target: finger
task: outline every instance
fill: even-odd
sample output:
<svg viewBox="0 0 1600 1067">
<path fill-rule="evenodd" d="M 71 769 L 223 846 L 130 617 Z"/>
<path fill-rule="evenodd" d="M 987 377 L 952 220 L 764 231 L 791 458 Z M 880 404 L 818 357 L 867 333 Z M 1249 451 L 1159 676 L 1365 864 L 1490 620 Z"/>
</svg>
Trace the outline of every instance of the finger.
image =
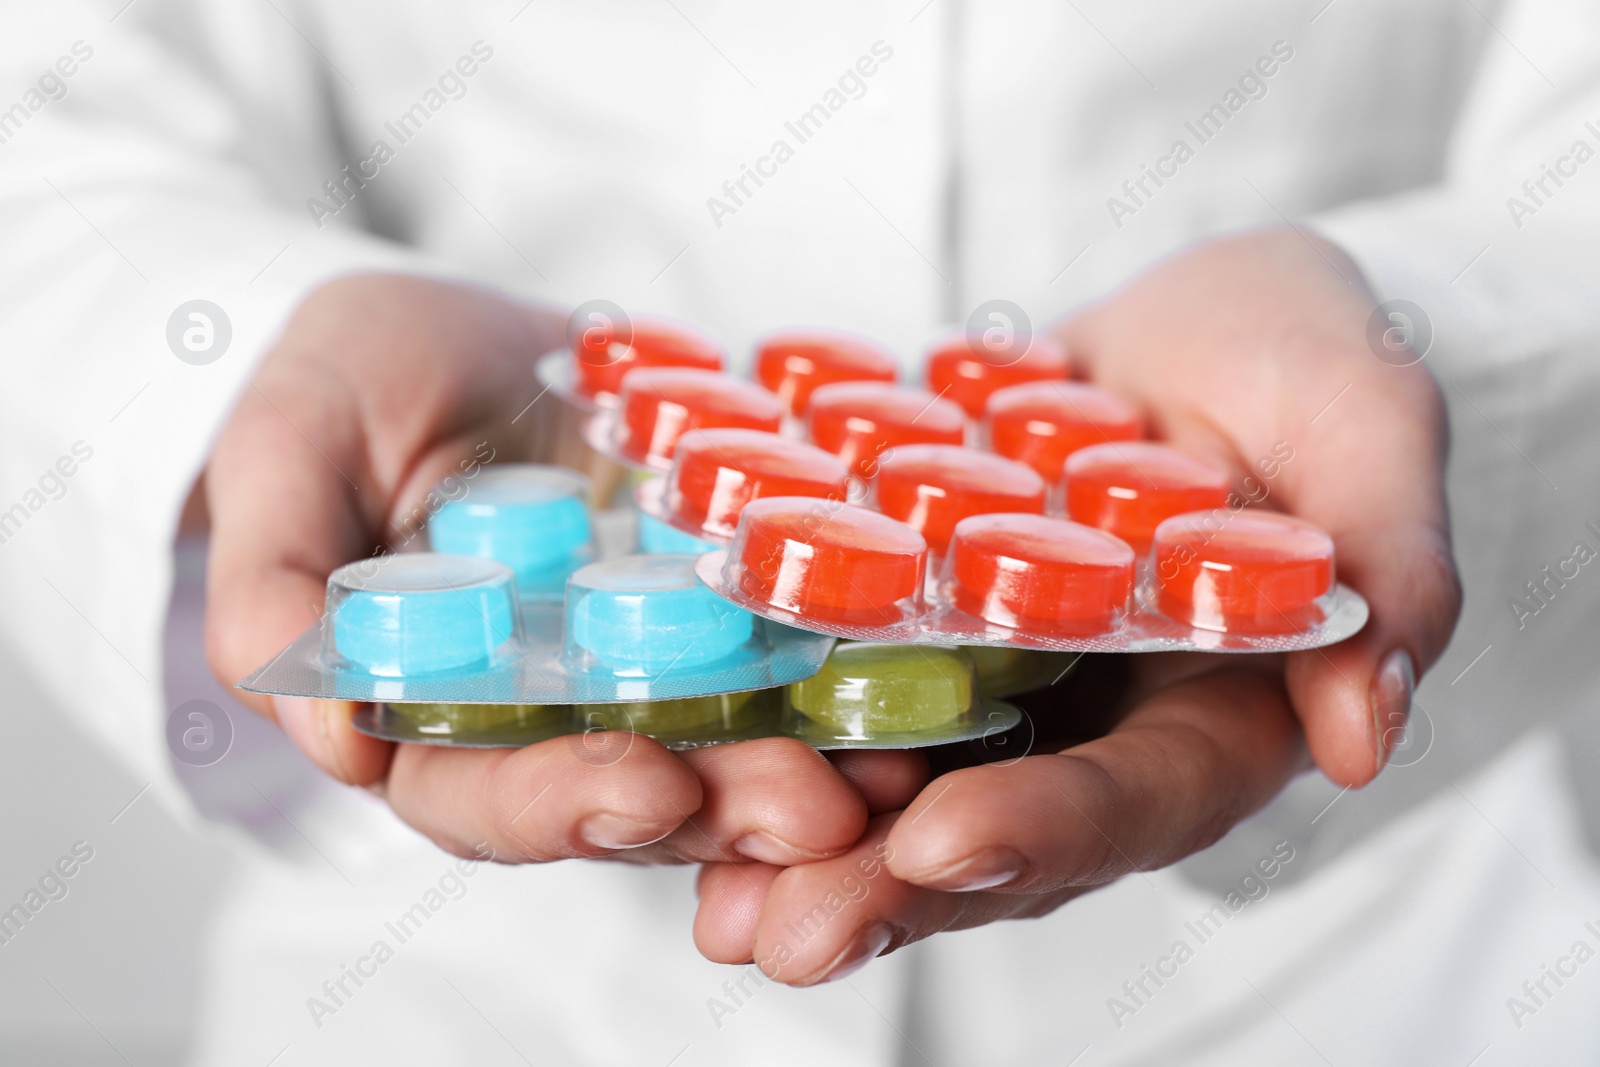
<svg viewBox="0 0 1600 1067">
<path fill-rule="evenodd" d="M 1147 698 L 1110 735 L 1055 754 L 1030 756 L 1010 765 L 985 765 L 952 772 L 933 782 L 907 810 L 890 835 L 890 868 L 897 877 L 924 887 L 953 891 L 996 890 L 1013 895 L 1103 884 L 1131 871 L 1159 868 L 1209 845 L 1276 794 L 1306 760 L 1297 725 L 1279 681 L 1250 669 L 1228 667 L 1180 682 Z"/>
<path fill-rule="evenodd" d="M 382 781 L 388 771 L 395 748 L 393 744 L 361 733 L 352 726 L 352 717 L 365 705 L 345 700 L 318 700 L 296 697 L 272 696 L 270 715 L 292 742 L 320 768 L 340 781 L 352 785 L 369 785 Z"/>
<path fill-rule="evenodd" d="M 1424 373 L 1401 379 L 1400 374 L 1420 368 L 1394 368 L 1373 360 L 1388 380 L 1366 381 L 1363 394 L 1350 396 L 1340 419 L 1322 420 L 1309 436 L 1312 442 L 1286 470 L 1285 502 L 1293 512 L 1321 525 L 1334 538 L 1339 579 L 1363 594 L 1372 612 L 1367 626 L 1352 639 L 1330 648 L 1294 653 L 1288 658 L 1289 693 L 1304 724 L 1313 758 L 1332 780 L 1346 786 L 1362 786 L 1380 770 L 1406 722 L 1416 678 L 1436 661 L 1448 642 L 1461 607 L 1461 586 L 1453 561 L 1442 479 L 1448 439 L 1435 385 Z M 1397 403 L 1395 392 L 1409 397 Z"/>
<path fill-rule="evenodd" d="M 965 928 L 1053 906 L 1066 897 L 1041 898 L 985 893 L 952 893 L 923 888 L 898 879 L 887 866 L 893 855 L 889 837 L 899 813 L 875 817 L 861 841 L 847 853 L 829 860 L 783 869 L 772 881 L 761 907 L 750 957 L 770 978 L 790 985 L 805 986 L 846 978 L 877 956 L 942 930 Z M 727 872 L 706 885 L 718 893 L 702 892 L 702 913 L 696 918 L 697 942 L 735 952 L 740 944 L 745 890 L 735 880 L 737 872 Z"/>
<path fill-rule="evenodd" d="M 1442 477 L 1449 432 L 1437 384 L 1421 362 L 1401 367 L 1375 357 L 1366 335 L 1375 304 L 1355 265 L 1338 247 L 1302 232 L 1287 230 L 1209 244 L 1204 281 L 1183 256 L 1157 268 L 1130 291 L 1146 315 L 1121 314 L 1117 297 L 1062 325 L 1061 332 L 1091 376 L 1143 405 L 1158 433 L 1178 446 L 1228 462 L 1237 474 L 1252 476 L 1267 505 L 1309 519 L 1334 538 L 1339 578 L 1364 595 L 1372 611 L 1362 633 L 1335 648 L 1293 654 L 1288 661 L 1289 692 L 1314 760 L 1339 785 L 1361 786 L 1379 771 L 1403 728 L 1415 679 L 1435 661 L 1450 639 L 1462 600 L 1453 561 Z M 1188 362 L 1150 375 L 1149 332 L 1181 339 Z M 1219 352 L 1234 370 L 1222 386 L 1183 371 Z M 1260 314 L 1217 314 L 1234 303 Z"/>
<path fill-rule="evenodd" d="M 859 845 L 838 858 L 786 869 L 774 880 L 759 918 L 752 958 L 765 972 L 790 985 L 809 985 L 846 976 L 880 954 L 944 930 L 966 928 L 1002 919 L 1037 916 L 1126 872 L 1168 864 L 1210 843 L 1272 796 L 1304 760 L 1295 723 L 1280 687 L 1254 670 L 1230 670 L 1176 684 L 1135 710 L 1113 734 L 1062 753 L 958 771 L 936 780 L 905 813 L 874 818 Z M 737 924 L 706 932 L 707 943 L 736 942 Z M 725 899 L 716 901 L 723 910 L 704 917 L 708 928 L 719 915 L 737 913 Z M 739 892 L 726 881 L 721 892 Z"/>
<path fill-rule="evenodd" d="M 417 745 L 399 745 L 384 793 L 393 810 L 403 819 L 446 850 L 461 856 L 480 855 L 485 846 L 498 858 L 510 862 L 538 862 L 575 857 L 592 857 L 646 845 L 666 837 L 701 806 L 700 781 L 687 765 L 650 738 L 624 732 L 605 732 L 546 741 L 520 749 L 479 750 Z"/>
<path fill-rule="evenodd" d="M 523 379 L 528 359 L 560 338 L 561 315 L 499 299 L 482 291 L 404 275 L 348 275 L 320 287 L 302 303 L 230 417 L 206 470 L 213 534 L 208 574 L 207 649 L 214 671 L 229 686 L 268 660 L 321 615 L 325 577 L 339 565 L 365 557 L 380 543 L 398 544 L 414 534 L 417 525 L 390 524 L 389 514 L 415 516 L 414 502 L 429 486 L 412 484 L 474 452 L 478 426 L 493 427 L 493 439 L 527 436 L 511 416 L 527 402 L 510 383 Z M 251 707 L 275 718 L 315 763 L 346 782 L 366 784 L 382 778 L 392 746 L 357 734 L 348 724 L 353 705 L 325 706 L 243 695 Z M 383 374 L 360 374 L 366 363 L 383 366 Z"/>
<path fill-rule="evenodd" d="M 750 963 L 753 958 L 756 929 L 763 904 L 772 884 L 785 868 L 761 863 L 712 863 L 703 867 L 697 877 L 698 906 L 693 927 L 696 948 L 711 962 L 730 964 Z"/>
<path fill-rule="evenodd" d="M 699 778 L 704 797 L 699 809 L 662 844 L 681 858 L 701 862 L 753 860 L 780 865 L 808 862 L 844 851 L 858 839 L 869 817 L 862 796 L 819 752 L 792 738 L 769 738 L 686 751 L 678 756 Z"/>
<path fill-rule="evenodd" d="M 921 750 L 838 750 L 826 754 L 829 761 L 861 794 L 869 814 L 876 815 L 903 809 L 928 782 L 930 775 L 928 758 Z"/>
<path fill-rule="evenodd" d="M 267 661 L 320 618 L 327 574 L 338 566 L 365 554 L 368 523 L 346 478 L 362 478 L 365 473 L 348 454 L 354 452 L 353 430 L 335 401 L 286 395 L 281 398 L 324 438 L 320 448 L 304 437 L 265 393 L 254 387 L 247 391 L 213 455 L 206 477 L 212 532 L 207 581 L 206 646 L 213 671 L 230 686 Z M 297 746 L 323 770 L 348 784 L 368 784 L 382 779 L 394 746 L 357 733 L 348 725 L 356 704 L 295 698 L 272 698 L 239 692 L 240 700 L 275 719 Z M 330 454 L 345 460 L 343 470 L 335 469 Z"/>
<path fill-rule="evenodd" d="M 733 963 L 749 962 L 752 957 L 756 921 L 769 885 L 783 867 L 765 863 L 707 863 L 697 881 L 700 903 L 695 924 L 695 940 L 702 953 L 716 962 Z M 928 779 L 928 763 L 923 753 L 912 751 L 845 751 L 828 753 L 828 761 L 859 793 L 871 815 L 896 810 L 910 802 Z M 866 823 L 864 818 L 839 835 L 839 851 L 856 844 Z M 803 788 L 794 792 L 801 807 L 809 813 L 815 811 Z M 680 830 L 659 845 L 638 851 L 647 856 L 686 833 Z M 705 767 L 699 768 L 703 783 L 708 779 Z M 703 812 L 693 819 L 698 824 L 703 823 Z M 744 746 L 730 746 L 726 751 Z"/>
</svg>

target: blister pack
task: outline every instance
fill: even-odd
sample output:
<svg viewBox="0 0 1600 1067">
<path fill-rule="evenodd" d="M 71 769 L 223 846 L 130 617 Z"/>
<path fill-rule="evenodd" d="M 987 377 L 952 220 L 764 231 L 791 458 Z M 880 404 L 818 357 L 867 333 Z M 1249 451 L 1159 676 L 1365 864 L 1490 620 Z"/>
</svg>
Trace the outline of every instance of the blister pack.
<svg viewBox="0 0 1600 1067">
<path fill-rule="evenodd" d="M 623 729 L 649 736 L 676 750 L 773 736 L 795 737 L 818 749 L 923 747 L 982 739 L 1011 729 L 1022 720 L 1018 708 L 997 698 L 1015 690 L 1007 686 L 1038 687 L 1060 677 L 1070 666 L 1071 657 L 1025 651 L 1026 658 L 980 664 L 972 649 L 925 649 L 912 646 L 839 642 L 815 675 L 782 687 L 666 700 L 557 705 L 388 703 L 365 708 L 352 719 L 358 730 L 387 740 L 466 747 L 515 747 L 559 737 Z"/>
<path fill-rule="evenodd" d="M 986 645 L 1066 651 L 1133 652 L 1186 650 L 1276 652 L 1330 645 L 1355 633 L 1366 622 L 1367 604 L 1353 591 L 1334 582 L 1333 541 L 1310 523 L 1269 512 L 1203 512 L 1170 518 L 1154 531 L 1144 579 L 1136 582 L 1135 551 L 1126 541 L 1099 528 L 1040 514 L 1002 513 L 968 516 L 955 524 L 930 596 L 928 541 L 911 526 L 865 507 L 801 498 L 767 498 L 746 506 L 731 547 L 702 555 L 696 569 L 703 581 L 732 604 L 773 621 L 851 640 L 945 646 Z"/>
<path fill-rule="evenodd" d="M 627 512 L 591 510 L 587 481 L 564 468 L 494 466 L 431 516 L 431 552 L 363 561 L 334 572 L 323 621 L 241 685 L 256 691 L 365 702 L 356 727 L 386 739 L 457 745 L 516 745 L 599 730 L 635 730 L 678 748 L 767 736 L 793 736 L 819 748 L 915 747 L 982 738 L 1015 726 L 1020 714 L 1001 699 L 1057 683 L 1084 652 L 1275 652 L 1332 645 L 1361 629 L 1368 606 L 1336 580 L 1333 541 L 1313 525 L 1260 507 L 1267 494 L 1235 489 L 1225 468 L 1141 437 L 1139 412 L 1110 392 L 1069 378 L 1070 355 L 1041 336 L 993 350 L 966 333 L 931 346 L 918 385 L 902 384 L 894 355 L 868 339 L 818 330 L 784 330 L 757 342 L 748 379 L 725 374 L 722 348 L 690 327 L 652 320 L 574 332 L 568 348 L 538 361 L 544 384 L 592 413 L 581 432 L 589 446 L 633 471 L 639 556 L 607 556 L 596 537 Z M 1257 464 L 1264 480 L 1293 455 L 1277 450 Z"/>
<path fill-rule="evenodd" d="M 618 406 L 623 380 L 636 368 L 679 367 L 716 371 L 725 369 L 726 359 L 721 346 L 687 325 L 655 319 L 630 322 L 619 308 L 581 310 L 570 321 L 568 347 L 543 354 L 535 363 L 536 378 L 548 389 L 586 412 Z M 868 338 L 833 330 L 796 328 L 778 331 L 756 341 L 750 363 L 751 379 L 778 397 L 789 420 L 803 417 L 812 392 L 820 385 L 851 381 L 895 382 L 900 374 L 900 361 L 892 352 Z"/>
<path fill-rule="evenodd" d="M 601 522 L 585 505 L 586 480 L 561 468 L 507 464 L 479 473 L 467 492 L 441 506 L 428 532 L 433 546 L 462 554 L 431 552 L 377 558 L 348 565 L 331 575 L 324 620 L 241 685 L 253 691 L 366 702 L 353 721 L 359 730 L 391 741 L 482 747 L 517 746 L 600 730 L 633 730 L 677 749 L 769 736 L 794 736 L 818 747 L 913 747 L 969 740 L 1011 728 L 1020 714 L 996 698 L 1048 684 L 1070 667 L 1071 657 L 1007 649 L 926 652 L 890 646 L 834 645 L 833 639 L 782 626 L 727 605 L 692 575 L 694 556 L 622 556 L 594 562 Z M 821 502 L 842 501 L 851 486 L 842 461 L 809 445 L 769 433 L 725 428 L 687 433 L 670 476 L 655 483 L 671 490 L 673 533 L 727 537 L 747 504 L 773 492 L 809 491 Z"/>
<path fill-rule="evenodd" d="M 651 701 L 543 705 L 397 702 L 365 706 L 351 720 L 359 731 L 387 740 L 461 747 L 519 747 L 554 738 L 611 730 L 626 730 L 650 736 L 673 750 L 779 735 L 782 689 L 771 688 Z"/>
<path fill-rule="evenodd" d="M 564 704 L 668 700 L 774 687 L 815 674 L 830 648 L 832 640 L 756 618 L 721 601 L 694 577 L 692 556 L 626 556 L 585 565 L 571 574 L 562 601 L 519 598 L 510 568 L 483 558 L 417 552 L 348 564 L 330 575 L 324 619 L 240 685 L 254 692 L 371 702 L 478 704 Z"/>
<path fill-rule="evenodd" d="M 613 393 L 574 391 L 567 383 L 598 377 L 591 352 L 575 342 L 571 353 L 555 353 L 540 362 L 541 376 L 569 398 L 595 413 L 583 430 L 586 442 L 599 453 L 632 468 L 663 472 L 670 466 L 677 439 L 690 428 L 745 427 L 805 439 L 840 457 L 860 481 L 874 480 L 880 458 L 898 447 L 915 444 L 976 444 L 979 421 L 992 394 L 1027 383 L 1064 381 L 1071 364 L 1064 349 L 1045 338 L 1034 338 L 997 355 L 962 333 L 932 344 L 924 359 L 924 387 L 899 383 L 899 363 L 888 350 L 865 338 L 819 330 L 788 330 L 760 339 L 752 352 L 751 381 L 717 372 L 709 362 L 668 361 L 683 352 L 705 349 L 684 338 L 672 345 L 635 329 L 636 346 L 609 349 L 628 353 L 628 361 L 602 368 Z"/>
</svg>

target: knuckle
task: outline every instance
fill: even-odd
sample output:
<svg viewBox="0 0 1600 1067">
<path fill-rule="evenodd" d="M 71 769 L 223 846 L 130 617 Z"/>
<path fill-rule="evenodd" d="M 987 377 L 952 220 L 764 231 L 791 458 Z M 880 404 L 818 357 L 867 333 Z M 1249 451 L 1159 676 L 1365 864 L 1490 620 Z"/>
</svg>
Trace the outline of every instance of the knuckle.
<svg viewBox="0 0 1600 1067">
<path fill-rule="evenodd" d="M 1419 672 L 1432 664 L 1450 640 L 1463 607 L 1465 590 L 1446 533 L 1430 531 L 1412 559 L 1409 599 L 1415 604 L 1417 631 L 1412 637 Z"/>
<path fill-rule="evenodd" d="M 1067 884 L 1095 884 L 1111 880 L 1137 866 L 1136 851 L 1130 854 L 1129 845 L 1116 842 L 1112 835 L 1118 833 L 1117 824 L 1132 805 L 1115 776 L 1097 760 L 1064 752 L 1055 758 L 1066 760 L 1071 770 L 1070 780 L 1061 795 L 1066 802 L 1068 819 L 1079 822 L 1086 832 L 1077 834 L 1075 845 L 1064 866 L 1062 881 Z M 1078 795 L 1075 801 L 1067 790 Z"/>
<path fill-rule="evenodd" d="M 213 603 L 206 610 L 203 626 L 203 643 L 205 656 L 209 667 L 216 679 L 225 686 L 233 686 L 249 668 L 241 666 L 242 657 L 237 641 L 238 627 L 230 624 L 225 612 Z"/>
</svg>

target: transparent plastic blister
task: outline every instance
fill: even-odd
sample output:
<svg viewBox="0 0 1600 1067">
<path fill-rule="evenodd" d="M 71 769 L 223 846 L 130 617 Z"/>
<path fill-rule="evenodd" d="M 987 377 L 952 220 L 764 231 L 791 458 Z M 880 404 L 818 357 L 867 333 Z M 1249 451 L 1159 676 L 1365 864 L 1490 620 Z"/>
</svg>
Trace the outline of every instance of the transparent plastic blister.
<svg viewBox="0 0 1600 1067">
<path fill-rule="evenodd" d="M 951 445 L 923 444 L 898 447 L 882 456 L 873 486 L 872 503 L 877 510 L 912 527 L 926 539 L 932 561 L 945 555 L 956 523 L 973 515 L 1000 512 L 1044 513 L 1047 497 L 1047 483 L 1029 466 L 985 451 Z"/>
<path fill-rule="evenodd" d="M 804 418 L 814 391 L 823 385 L 855 381 L 895 382 L 899 375 L 899 362 L 892 352 L 868 339 L 848 334 L 812 329 L 791 329 L 768 335 L 759 341 L 754 349 L 752 373 L 755 380 L 779 397 L 791 418 Z"/>
<path fill-rule="evenodd" d="M 980 418 L 991 395 L 1003 388 L 1034 381 L 1063 381 L 1070 376 L 1071 364 L 1067 350 L 1048 337 L 1017 332 L 992 344 L 990 339 L 965 331 L 946 338 L 930 346 L 923 360 L 924 381 L 928 389 L 954 402 L 972 419 Z"/>
<path fill-rule="evenodd" d="M 470 557 L 415 554 L 349 564 L 335 571 L 328 580 L 325 625 L 319 628 L 320 659 L 332 669 L 358 673 L 380 680 L 498 670 L 510 666 L 524 633 L 511 569 L 494 561 Z"/>
<path fill-rule="evenodd" d="M 462 496 L 446 503 L 430 519 L 427 530 L 431 550 L 442 554 L 474 556 L 498 561 L 511 568 L 521 598 L 560 600 L 570 574 L 597 556 L 596 536 L 588 499 L 592 490 L 588 479 L 570 469 L 534 464 L 503 464 L 485 469 L 470 483 Z"/>
<path fill-rule="evenodd" d="M 1167 518 L 1186 513 L 1227 508 L 1231 493 L 1228 472 L 1216 464 L 1163 444 L 1141 441 L 1101 443 L 1076 450 L 1065 461 L 1065 513 L 1075 521 L 1110 532 L 1142 552 L 1148 548 L 1156 528 Z"/>
<path fill-rule="evenodd" d="M 772 621 L 850 640 L 938 646 L 988 645 L 1070 652 L 1228 651 L 1276 652 L 1325 646 L 1348 638 L 1365 624 L 1368 607 L 1357 593 L 1334 582 L 1333 542 L 1309 523 L 1268 512 L 1215 510 L 1174 517 L 1157 529 L 1148 564 L 1136 569 L 1134 549 L 1114 535 L 1064 519 L 1025 513 L 978 515 L 957 522 L 937 582 L 926 581 L 929 552 L 924 538 L 904 523 L 857 506 L 797 498 L 769 498 L 747 506 L 731 547 L 702 555 L 696 569 L 703 581 L 732 604 Z"/>
<path fill-rule="evenodd" d="M 628 556 L 587 565 L 571 575 L 564 602 L 521 599 L 508 567 L 480 558 L 420 553 L 360 561 L 330 575 L 324 620 L 239 685 L 253 692 L 371 702 L 446 704 L 571 704 L 667 700 L 774 687 L 816 673 L 833 640 L 759 619 L 724 603 L 694 578 L 694 556 Z"/>
<path fill-rule="evenodd" d="M 772 496 L 804 496 L 844 502 L 853 491 L 846 465 L 836 457 L 806 443 L 775 434 L 744 429 L 726 428 L 690 431 L 679 440 L 671 470 L 665 477 L 650 478 L 636 487 L 635 498 L 641 517 L 641 546 L 648 530 L 653 538 L 668 540 L 664 530 L 706 546 L 700 552 L 727 545 L 736 530 L 739 516 L 750 501 Z"/>
<path fill-rule="evenodd" d="M 819 447 L 840 457 L 855 476 L 869 483 L 876 475 L 880 458 L 898 447 L 917 444 L 962 445 L 967 437 L 967 418 L 958 404 L 935 393 L 918 388 L 875 381 L 853 381 L 823 385 L 812 393 L 806 422 L 810 440 Z"/>
<path fill-rule="evenodd" d="M 600 308 L 576 315 L 569 325 L 569 347 L 544 354 L 535 361 L 535 374 L 540 384 L 580 410 L 592 411 L 616 406 L 624 379 L 635 370 L 648 367 L 683 367 L 714 371 L 724 370 L 726 359 L 721 347 L 709 337 L 683 324 L 653 319 L 630 321 L 615 307 L 608 312 Z"/>
<path fill-rule="evenodd" d="M 755 383 L 707 370 L 679 368 L 641 368 L 630 373 L 622 385 L 616 407 L 600 409 L 585 422 L 582 431 L 586 444 L 602 455 L 633 469 L 664 473 L 670 469 L 679 439 L 694 429 L 737 428 L 776 433 L 784 427 L 784 408 L 778 397 Z"/>
<path fill-rule="evenodd" d="M 919 747 L 960 742 L 1011 729 L 1021 720 L 1016 708 L 981 694 L 976 664 L 966 649 L 871 643 L 840 643 L 816 675 L 784 688 L 782 731 L 819 749 Z"/>
<path fill-rule="evenodd" d="M 1004 387 L 990 394 L 986 402 L 983 427 L 984 445 L 997 454 L 1030 465 L 1049 485 L 1060 486 L 1068 456 L 1081 449 L 1101 444 L 1140 439 L 1141 421 L 1132 406 L 1111 392 L 1086 383 L 1067 381 L 1038 381 Z"/>
</svg>

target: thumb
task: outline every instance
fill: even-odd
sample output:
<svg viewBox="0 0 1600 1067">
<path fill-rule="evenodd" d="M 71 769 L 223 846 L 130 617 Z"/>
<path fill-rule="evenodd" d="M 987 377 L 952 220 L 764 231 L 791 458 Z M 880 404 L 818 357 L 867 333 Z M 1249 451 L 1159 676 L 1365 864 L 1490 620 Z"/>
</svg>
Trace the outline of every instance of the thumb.
<svg viewBox="0 0 1600 1067">
<path fill-rule="evenodd" d="M 1293 653 L 1287 661 L 1287 685 L 1314 759 L 1327 777 L 1344 786 L 1362 786 L 1379 772 L 1404 734 L 1416 679 L 1435 662 L 1449 641 L 1461 606 L 1462 591 L 1453 560 L 1443 482 L 1448 435 L 1436 383 L 1421 367 L 1395 368 L 1380 364 L 1352 386 L 1339 419 L 1308 428 L 1308 445 L 1288 468 L 1287 503 L 1293 512 L 1321 525 L 1334 539 L 1339 580 L 1362 593 L 1372 611 L 1367 626 L 1353 638 L 1332 647 Z"/>
<path fill-rule="evenodd" d="M 206 647 L 213 672 L 229 687 L 272 657 L 321 617 L 327 573 L 366 552 L 368 527 L 347 477 L 361 479 L 364 474 L 342 438 L 346 432 L 322 427 L 348 427 L 354 421 L 300 412 L 292 392 L 280 393 L 275 403 L 256 385 L 246 391 L 215 448 L 205 478 L 213 528 L 207 578 Z M 367 785 L 384 778 L 394 745 L 357 733 L 349 723 L 357 703 L 239 694 L 241 700 L 275 720 L 295 744 L 324 771 L 349 784 Z M 301 435 L 300 426 L 319 440 Z"/>
</svg>

